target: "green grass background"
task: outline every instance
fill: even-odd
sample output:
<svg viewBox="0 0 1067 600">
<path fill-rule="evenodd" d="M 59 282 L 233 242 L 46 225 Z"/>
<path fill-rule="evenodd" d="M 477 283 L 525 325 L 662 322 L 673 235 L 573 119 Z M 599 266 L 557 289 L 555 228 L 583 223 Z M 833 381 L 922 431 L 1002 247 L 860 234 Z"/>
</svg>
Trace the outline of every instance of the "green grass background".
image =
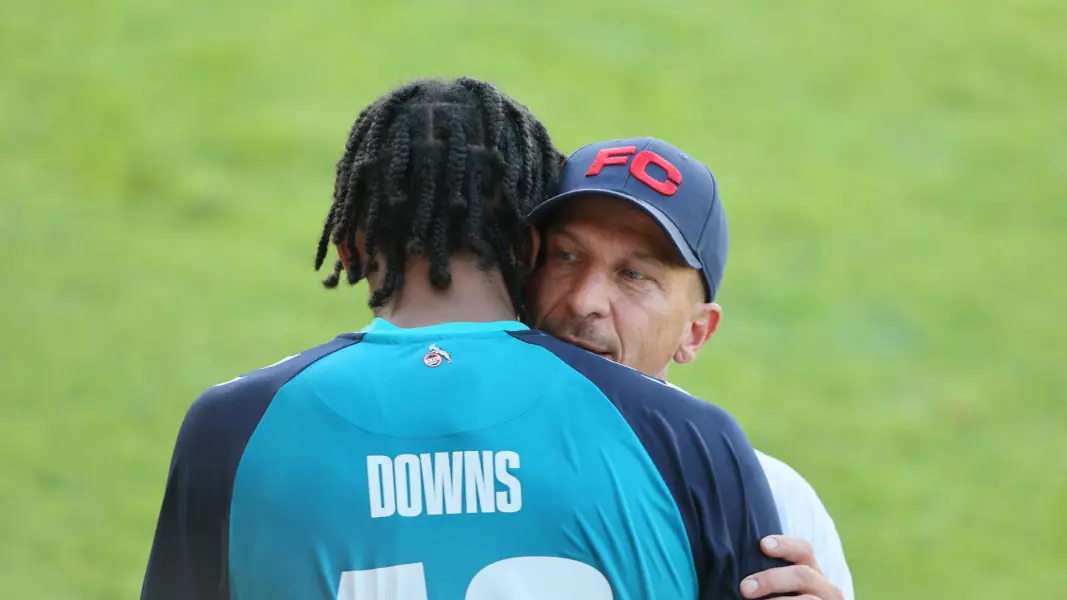
<svg viewBox="0 0 1067 600">
<path fill-rule="evenodd" d="M 696 365 L 671 371 L 676 382 L 732 410 L 758 447 L 791 463 L 818 489 L 840 527 L 860 598 L 1056 598 L 1067 588 L 1067 147 L 1067 6 L 1061 0 L 837 2 L 647 0 L 260 1 L 10 0 L 0 15 L 0 585 L 3 598 L 107 600 L 137 596 L 176 430 L 186 407 L 204 388 L 366 323 L 365 289 L 324 292 L 310 264 L 332 188 L 332 169 L 353 118 L 376 95 L 412 76 L 469 74 L 492 80 L 538 113 L 567 152 L 592 139 L 649 134 L 667 138 L 714 167 L 732 223 L 732 254 L 723 293 L 725 324 Z"/>
</svg>

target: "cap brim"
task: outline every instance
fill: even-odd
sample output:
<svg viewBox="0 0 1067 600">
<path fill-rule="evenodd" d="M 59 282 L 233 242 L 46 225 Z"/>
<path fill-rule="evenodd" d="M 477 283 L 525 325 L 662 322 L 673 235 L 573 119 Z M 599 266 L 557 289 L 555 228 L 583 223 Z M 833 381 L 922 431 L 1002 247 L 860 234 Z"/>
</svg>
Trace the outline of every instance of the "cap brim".
<svg viewBox="0 0 1067 600">
<path fill-rule="evenodd" d="M 568 200 L 587 195 L 599 195 L 611 197 L 626 201 L 640 209 L 656 222 L 675 246 L 685 263 L 690 267 L 698 270 L 702 269 L 701 262 L 693 251 L 676 225 L 659 209 L 635 197 L 625 193 L 611 190 L 592 188 L 571 190 L 553 197 L 540 204 L 527 215 L 526 220 L 529 224 L 536 226 L 541 225 L 548 216 Z"/>
</svg>

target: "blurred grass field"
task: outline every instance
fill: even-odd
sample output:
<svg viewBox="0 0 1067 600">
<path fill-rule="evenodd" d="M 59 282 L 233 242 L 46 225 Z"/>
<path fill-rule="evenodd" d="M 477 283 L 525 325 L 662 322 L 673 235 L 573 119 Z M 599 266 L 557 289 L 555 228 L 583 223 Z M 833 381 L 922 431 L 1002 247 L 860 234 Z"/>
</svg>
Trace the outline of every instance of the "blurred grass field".
<svg viewBox="0 0 1067 600">
<path fill-rule="evenodd" d="M 732 252 L 722 295 L 725 323 L 697 365 L 671 372 L 678 383 L 734 412 L 758 447 L 791 463 L 812 482 L 837 520 L 861 599 L 1056 597 L 1067 587 L 1067 245 L 1067 4 L 1054 0 L 899 2 L 606 1 L 521 3 L 480 0 L 367 2 L 10 0 L 0 18 L 0 575 L 3 598 L 103 600 L 137 597 L 175 434 L 186 407 L 204 388 L 366 323 L 365 289 L 325 293 L 310 265 L 332 187 L 332 168 L 356 112 L 379 93 L 412 76 L 468 74 L 490 79 L 538 113 L 566 152 L 594 139 L 636 135 L 663 136 L 710 164 L 719 177 L 732 227 Z"/>
</svg>

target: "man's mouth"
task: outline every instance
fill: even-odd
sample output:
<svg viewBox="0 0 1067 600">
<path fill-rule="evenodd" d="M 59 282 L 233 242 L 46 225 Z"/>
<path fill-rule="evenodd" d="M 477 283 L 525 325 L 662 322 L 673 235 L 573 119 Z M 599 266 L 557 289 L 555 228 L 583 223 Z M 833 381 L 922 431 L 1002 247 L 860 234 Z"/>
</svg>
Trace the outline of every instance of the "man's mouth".
<svg viewBox="0 0 1067 600">
<path fill-rule="evenodd" d="M 579 347 L 585 350 L 611 360 L 612 358 L 612 353 L 577 339 L 567 336 L 561 338 L 562 340 Z"/>
</svg>

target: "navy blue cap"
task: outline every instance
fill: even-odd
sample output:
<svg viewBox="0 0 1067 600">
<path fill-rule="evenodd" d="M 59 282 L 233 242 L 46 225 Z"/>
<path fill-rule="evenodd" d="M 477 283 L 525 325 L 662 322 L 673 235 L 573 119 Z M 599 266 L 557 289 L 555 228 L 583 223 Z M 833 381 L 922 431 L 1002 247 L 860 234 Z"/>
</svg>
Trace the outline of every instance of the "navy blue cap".
<svg viewBox="0 0 1067 600">
<path fill-rule="evenodd" d="M 554 195 L 531 211 L 527 219 L 534 224 L 541 222 L 564 201 L 578 196 L 594 194 L 610 196 L 633 203 L 656 221 L 676 247 L 686 264 L 701 271 L 705 282 L 708 302 L 714 300 L 722 279 L 728 252 L 728 232 L 726 216 L 718 194 L 717 182 L 707 166 L 665 141 L 648 137 L 642 137 L 598 142 L 583 146 L 568 157 L 562 169 L 559 186 Z"/>
</svg>

